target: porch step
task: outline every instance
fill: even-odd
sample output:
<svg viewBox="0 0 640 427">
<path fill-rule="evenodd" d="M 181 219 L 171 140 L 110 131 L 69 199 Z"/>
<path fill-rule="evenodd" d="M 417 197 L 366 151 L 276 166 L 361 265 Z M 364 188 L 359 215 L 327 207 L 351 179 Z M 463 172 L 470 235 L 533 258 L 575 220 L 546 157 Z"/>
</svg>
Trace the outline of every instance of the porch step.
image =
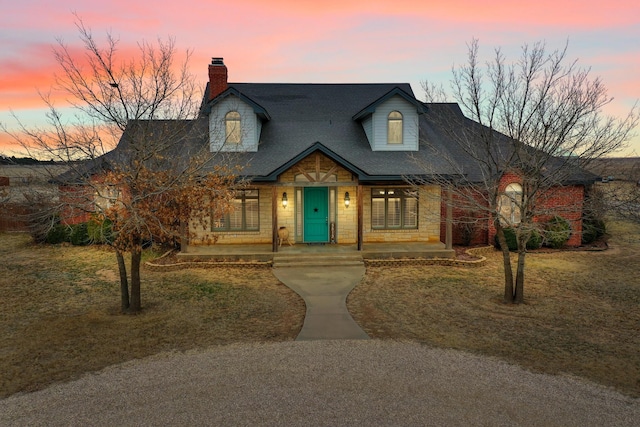
<svg viewBox="0 0 640 427">
<path fill-rule="evenodd" d="M 364 266 L 364 262 L 362 256 L 357 253 L 346 253 L 326 254 L 322 253 L 306 254 L 289 254 L 277 253 L 273 255 L 273 268 L 292 267 L 326 267 L 349 266 Z"/>
</svg>

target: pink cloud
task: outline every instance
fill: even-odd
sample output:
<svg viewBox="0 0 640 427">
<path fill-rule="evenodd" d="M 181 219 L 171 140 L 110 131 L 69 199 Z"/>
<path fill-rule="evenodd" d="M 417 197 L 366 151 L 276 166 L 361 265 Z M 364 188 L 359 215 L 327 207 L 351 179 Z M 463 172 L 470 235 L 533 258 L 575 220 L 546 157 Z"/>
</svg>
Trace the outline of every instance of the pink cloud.
<svg viewBox="0 0 640 427">
<path fill-rule="evenodd" d="M 175 36 L 180 52 L 190 46 L 195 49 L 190 68 L 203 86 L 206 82 L 208 64 L 212 56 L 224 56 L 231 81 L 272 82 L 408 81 L 414 85 L 423 78 L 449 78 L 451 64 L 464 62 L 466 53 L 465 43 L 475 36 L 480 39 L 482 49 L 488 54 L 494 46 L 504 46 L 510 56 L 523 43 L 546 39 L 552 48 L 559 47 L 569 38 L 569 57 L 580 57 L 581 64 L 594 67 L 594 75 L 601 75 L 616 100 L 640 98 L 637 77 L 639 70 L 637 18 L 640 14 L 638 1 L 614 0 L 606 4 L 593 0 L 541 0 L 534 2 L 452 0 L 447 2 L 429 2 L 422 0 L 395 2 L 372 0 L 336 1 L 247 0 L 199 2 L 189 7 L 176 1 L 128 2 L 118 1 L 80 4 L 75 0 L 59 0 L 54 8 L 42 0 L 42 13 L 33 13 L 33 8 L 14 2 L 7 6 L 7 13 L 14 18 L 4 26 L 16 47 L 9 57 L 3 44 L 0 48 L 0 113 L 10 105 L 14 108 L 32 108 L 40 105 L 35 86 L 46 91 L 53 81 L 49 71 L 56 66 L 46 43 L 54 44 L 56 36 L 62 36 L 72 47 L 78 44 L 71 11 L 76 10 L 100 41 L 108 30 L 121 39 L 120 49 L 123 55 L 135 54 L 136 42 L 143 40 L 154 41 L 157 36 Z"/>
</svg>

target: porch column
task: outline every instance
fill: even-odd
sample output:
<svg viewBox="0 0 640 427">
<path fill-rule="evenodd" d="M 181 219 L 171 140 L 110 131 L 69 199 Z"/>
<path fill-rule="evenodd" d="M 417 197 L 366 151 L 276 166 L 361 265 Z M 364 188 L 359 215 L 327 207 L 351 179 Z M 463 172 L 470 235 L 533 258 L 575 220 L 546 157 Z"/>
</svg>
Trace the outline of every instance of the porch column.
<svg viewBox="0 0 640 427">
<path fill-rule="evenodd" d="M 278 252 L 278 228 L 277 207 L 278 207 L 277 202 L 277 196 L 278 194 L 276 186 L 273 186 L 272 189 L 272 252 Z"/>
<path fill-rule="evenodd" d="M 356 194 L 357 192 L 357 250 L 362 252 L 363 248 L 363 186 L 358 184 Z"/>
<path fill-rule="evenodd" d="M 453 240 L 452 231 L 453 212 L 452 205 L 452 188 L 449 186 L 446 191 L 447 195 L 446 196 L 446 226 L 445 243 L 446 249 L 452 249 Z"/>
</svg>

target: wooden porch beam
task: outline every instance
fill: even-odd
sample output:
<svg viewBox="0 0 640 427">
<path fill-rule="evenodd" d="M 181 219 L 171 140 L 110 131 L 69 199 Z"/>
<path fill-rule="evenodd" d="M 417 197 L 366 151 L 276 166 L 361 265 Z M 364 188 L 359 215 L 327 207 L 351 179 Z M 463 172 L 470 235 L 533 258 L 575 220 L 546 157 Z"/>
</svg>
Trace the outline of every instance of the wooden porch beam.
<svg viewBox="0 0 640 427">
<path fill-rule="evenodd" d="M 278 229 L 277 206 L 277 199 L 278 191 L 277 187 L 272 187 L 272 252 L 278 252 L 278 232 L 277 234 Z"/>
<path fill-rule="evenodd" d="M 363 185 L 358 185 L 356 190 L 357 206 L 357 250 L 362 252 L 363 248 Z"/>
<path fill-rule="evenodd" d="M 299 166 L 297 166 L 297 170 L 305 176 L 309 181 L 310 182 L 315 182 L 316 180 L 301 167 Z"/>
<path fill-rule="evenodd" d="M 337 171 L 338 167 L 335 165 L 330 169 L 329 169 L 321 179 L 320 182 L 324 182 L 325 181 L 331 176 L 333 172 Z"/>
<path fill-rule="evenodd" d="M 446 194 L 447 192 L 446 199 L 446 222 L 445 245 L 446 249 L 451 250 L 453 245 L 452 232 L 453 213 L 452 215 L 453 208 L 452 205 L 452 195 L 453 191 L 451 187 L 447 187 Z"/>
</svg>

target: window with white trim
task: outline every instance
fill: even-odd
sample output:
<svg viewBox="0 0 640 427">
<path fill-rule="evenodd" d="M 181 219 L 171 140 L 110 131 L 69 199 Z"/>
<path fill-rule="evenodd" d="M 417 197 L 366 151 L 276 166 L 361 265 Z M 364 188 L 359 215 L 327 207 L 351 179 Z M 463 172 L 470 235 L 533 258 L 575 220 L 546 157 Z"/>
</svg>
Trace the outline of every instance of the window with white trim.
<svg viewBox="0 0 640 427">
<path fill-rule="evenodd" d="M 403 118 L 402 114 L 398 111 L 392 111 L 388 116 L 388 144 L 403 144 Z"/>
<path fill-rule="evenodd" d="M 212 224 L 212 231 L 259 231 L 259 190 L 243 190 L 239 191 L 232 203 L 231 209 L 229 213 L 219 218 L 215 218 Z"/>
<path fill-rule="evenodd" d="M 373 188 L 372 190 L 371 209 L 371 225 L 372 229 L 418 229 L 418 202 L 417 191 L 408 189 Z"/>
<path fill-rule="evenodd" d="M 523 193 L 522 186 L 517 183 L 511 183 L 506 186 L 505 191 L 500 197 L 500 205 L 499 207 L 502 221 L 511 224 L 519 224 L 521 221 L 521 208 L 523 197 Z"/>
<path fill-rule="evenodd" d="M 227 143 L 236 144 L 241 144 L 241 118 L 240 114 L 236 111 L 229 111 L 225 116 L 226 140 Z"/>
</svg>

